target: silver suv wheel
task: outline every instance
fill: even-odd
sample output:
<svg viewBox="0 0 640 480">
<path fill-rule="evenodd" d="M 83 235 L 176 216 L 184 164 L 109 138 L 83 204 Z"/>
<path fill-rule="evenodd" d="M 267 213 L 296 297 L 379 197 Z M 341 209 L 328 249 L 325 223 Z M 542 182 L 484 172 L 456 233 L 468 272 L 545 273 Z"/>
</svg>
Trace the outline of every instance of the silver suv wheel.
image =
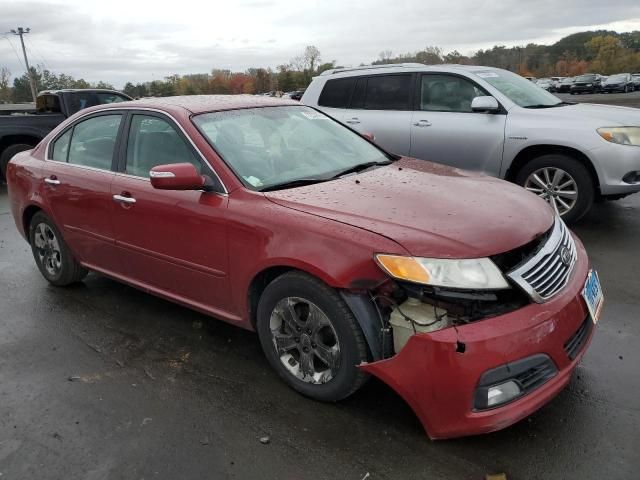
<svg viewBox="0 0 640 480">
<path fill-rule="evenodd" d="M 555 167 L 546 167 L 533 171 L 527 178 L 523 187 L 536 194 L 551 204 L 557 213 L 562 216 L 572 210 L 576 203 L 578 198 L 578 189 L 577 184 L 573 177 L 563 169 Z"/>
</svg>

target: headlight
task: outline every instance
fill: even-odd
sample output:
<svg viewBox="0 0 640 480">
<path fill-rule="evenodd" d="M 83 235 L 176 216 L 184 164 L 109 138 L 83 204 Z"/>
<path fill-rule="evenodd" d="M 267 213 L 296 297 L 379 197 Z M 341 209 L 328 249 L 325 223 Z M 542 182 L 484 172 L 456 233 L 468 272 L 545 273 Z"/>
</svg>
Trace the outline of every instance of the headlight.
<svg viewBox="0 0 640 480">
<path fill-rule="evenodd" d="M 605 127 L 597 129 L 597 133 L 604 139 L 610 142 L 625 145 L 629 145 L 640 146 L 640 127 L 633 126 L 635 127 Z"/>
<path fill-rule="evenodd" d="M 397 279 L 427 285 L 465 289 L 501 289 L 510 288 L 498 267 L 488 258 L 468 259 L 434 259 L 381 254 L 376 254 L 375 259 L 380 267 L 391 276 Z"/>
<path fill-rule="evenodd" d="M 591 85 L 593 84 L 587 84 L 584 86 L 589 87 L 593 86 Z"/>
</svg>

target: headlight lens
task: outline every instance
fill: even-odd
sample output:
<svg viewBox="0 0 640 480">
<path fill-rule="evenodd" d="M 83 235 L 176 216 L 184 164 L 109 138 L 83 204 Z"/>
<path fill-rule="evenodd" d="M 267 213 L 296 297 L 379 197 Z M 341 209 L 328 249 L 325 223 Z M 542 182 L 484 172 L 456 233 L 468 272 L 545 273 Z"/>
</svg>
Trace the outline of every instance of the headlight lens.
<svg viewBox="0 0 640 480">
<path fill-rule="evenodd" d="M 627 145 L 640 146 L 640 127 L 632 126 L 634 127 L 605 127 L 597 129 L 597 133 L 604 139 L 612 143 Z"/>
<path fill-rule="evenodd" d="M 498 267 L 488 258 L 468 259 L 437 259 L 378 254 L 374 258 L 384 271 L 396 279 L 428 285 L 465 289 L 503 289 L 510 287 Z"/>
</svg>

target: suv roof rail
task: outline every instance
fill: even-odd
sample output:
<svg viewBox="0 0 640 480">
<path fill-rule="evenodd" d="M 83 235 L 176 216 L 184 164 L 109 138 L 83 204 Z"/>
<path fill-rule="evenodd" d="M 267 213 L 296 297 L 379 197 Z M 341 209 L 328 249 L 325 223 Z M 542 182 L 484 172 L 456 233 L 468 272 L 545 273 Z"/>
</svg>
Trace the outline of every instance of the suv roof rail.
<svg viewBox="0 0 640 480">
<path fill-rule="evenodd" d="M 323 71 L 319 76 L 330 75 L 345 72 L 363 70 L 378 69 L 400 67 L 408 68 L 425 67 L 427 64 L 415 63 L 397 63 L 395 64 L 366 65 L 356 67 L 336 68 Z"/>
</svg>

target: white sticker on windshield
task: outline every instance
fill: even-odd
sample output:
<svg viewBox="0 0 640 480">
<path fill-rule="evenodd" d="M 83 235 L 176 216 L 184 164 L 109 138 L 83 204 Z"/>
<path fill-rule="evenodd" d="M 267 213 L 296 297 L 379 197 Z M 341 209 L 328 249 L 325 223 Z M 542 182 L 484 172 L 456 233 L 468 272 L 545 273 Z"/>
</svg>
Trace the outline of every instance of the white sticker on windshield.
<svg viewBox="0 0 640 480">
<path fill-rule="evenodd" d="M 262 186 L 262 184 L 261 180 L 256 177 L 252 176 L 243 176 L 244 179 L 253 186 L 256 187 Z"/>
<path fill-rule="evenodd" d="M 308 118 L 313 120 L 322 119 L 327 119 L 329 118 L 323 115 L 318 112 L 312 110 L 310 111 L 305 111 L 301 112 L 304 116 Z"/>
<path fill-rule="evenodd" d="M 500 76 L 497 73 L 493 72 L 480 72 L 476 75 L 482 78 L 496 78 Z"/>
</svg>

